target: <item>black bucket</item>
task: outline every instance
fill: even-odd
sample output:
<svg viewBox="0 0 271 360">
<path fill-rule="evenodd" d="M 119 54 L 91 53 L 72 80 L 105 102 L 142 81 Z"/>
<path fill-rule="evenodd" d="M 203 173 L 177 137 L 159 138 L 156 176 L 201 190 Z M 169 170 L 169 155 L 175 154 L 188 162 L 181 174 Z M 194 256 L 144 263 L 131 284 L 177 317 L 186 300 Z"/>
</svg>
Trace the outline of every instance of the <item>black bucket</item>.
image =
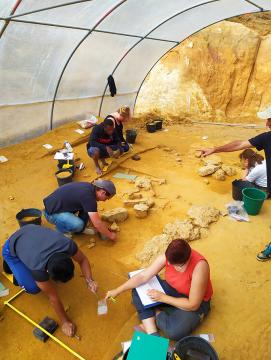
<svg viewBox="0 0 271 360">
<path fill-rule="evenodd" d="M 153 121 L 153 123 L 148 123 L 146 124 L 146 128 L 149 133 L 154 133 L 156 130 L 156 125 Z"/>
<path fill-rule="evenodd" d="M 58 164 L 57 166 L 59 170 L 65 170 L 67 169 L 72 170 L 72 171 L 74 175 L 75 169 L 75 167 L 74 160 L 58 160 Z"/>
<path fill-rule="evenodd" d="M 30 224 L 41 225 L 41 223 L 42 211 L 38 209 L 34 208 L 31 208 L 27 209 L 23 209 L 15 215 L 20 227 Z"/>
<path fill-rule="evenodd" d="M 73 172 L 71 169 L 63 169 L 56 172 L 55 175 L 57 179 L 58 185 L 61 186 L 66 184 L 72 182 Z M 64 175 L 64 174 L 68 176 L 62 177 L 61 178 L 61 174 Z"/>
<path fill-rule="evenodd" d="M 163 125 L 163 120 L 161 119 L 156 119 L 158 120 L 154 120 L 156 121 L 154 122 L 156 126 L 156 130 L 161 130 Z"/>
<path fill-rule="evenodd" d="M 134 144 L 137 136 L 137 131 L 134 129 L 129 129 L 127 130 L 126 131 L 126 139 L 127 143 L 132 144 Z"/>
<path fill-rule="evenodd" d="M 249 183 L 242 180 L 237 180 L 237 179 L 232 182 L 232 196 L 234 200 L 241 201 L 243 200 L 243 197 L 242 190 L 246 188 L 250 188 L 256 187 L 251 183 L 250 185 Z"/>
<path fill-rule="evenodd" d="M 187 336 L 176 343 L 175 347 L 172 353 L 172 359 L 175 359 L 174 354 L 177 354 L 180 359 L 184 360 L 193 360 L 191 359 L 200 360 L 219 360 L 218 356 L 216 352 L 209 342 L 202 338 L 197 336 Z"/>
</svg>

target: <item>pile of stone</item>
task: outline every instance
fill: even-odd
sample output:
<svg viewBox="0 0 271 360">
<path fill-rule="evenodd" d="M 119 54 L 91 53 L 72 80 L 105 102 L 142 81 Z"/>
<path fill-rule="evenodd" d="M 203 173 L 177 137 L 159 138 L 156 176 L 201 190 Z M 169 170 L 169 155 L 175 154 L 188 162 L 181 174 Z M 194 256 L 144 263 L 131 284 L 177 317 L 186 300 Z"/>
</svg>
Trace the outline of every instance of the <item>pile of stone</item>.
<svg viewBox="0 0 271 360">
<path fill-rule="evenodd" d="M 208 229 L 211 223 L 218 221 L 220 214 L 219 210 L 210 206 L 193 206 L 187 211 L 188 218 L 184 220 L 177 220 L 173 223 L 169 223 L 164 226 L 163 233 L 154 237 L 145 243 L 144 248 L 140 252 L 136 254 L 136 258 L 144 265 L 147 265 L 154 261 L 157 256 L 164 253 L 167 247 L 172 240 L 180 238 L 190 242 L 199 239 L 202 237 L 206 237 Z"/>
<path fill-rule="evenodd" d="M 236 168 L 232 166 L 224 164 L 222 162 L 221 158 L 218 156 L 213 154 L 207 157 L 201 159 L 203 160 L 204 166 L 200 167 L 198 170 L 199 175 L 203 177 L 211 175 L 217 180 L 224 181 L 226 178 L 226 176 L 233 176 L 237 174 Z M 194 156 L 198 157 L 198 151 Z"/>
</svg>

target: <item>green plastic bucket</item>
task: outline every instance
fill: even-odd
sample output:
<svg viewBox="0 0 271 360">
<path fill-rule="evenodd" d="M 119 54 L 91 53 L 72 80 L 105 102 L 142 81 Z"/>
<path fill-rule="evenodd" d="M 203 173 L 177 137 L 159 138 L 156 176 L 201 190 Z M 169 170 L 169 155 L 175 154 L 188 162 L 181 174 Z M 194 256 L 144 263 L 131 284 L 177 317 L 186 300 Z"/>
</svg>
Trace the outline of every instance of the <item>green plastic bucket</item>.
<svg viewBox="0 0 271 360">
<path fill-rule="evenodd" d="M 267 194 L 263 191 L 259 189 L 255 188 L 246 188 L 242 190 L 244 206 L 245 209 L 249 215 L 258 215 L 262 207 L 264 201 L 267 197 Z"/>
</svg>

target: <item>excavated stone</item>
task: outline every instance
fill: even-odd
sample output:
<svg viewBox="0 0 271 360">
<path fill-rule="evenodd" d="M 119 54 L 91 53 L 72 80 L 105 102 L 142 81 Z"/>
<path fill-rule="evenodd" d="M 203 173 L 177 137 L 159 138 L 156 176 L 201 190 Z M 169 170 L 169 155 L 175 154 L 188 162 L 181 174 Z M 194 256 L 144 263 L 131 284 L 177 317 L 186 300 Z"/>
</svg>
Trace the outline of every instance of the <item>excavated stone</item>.
<svg viewBox="0 0 271 360">
<path fill-rule="evenodd" d="M 142 250 L 136 254 L 136 259 L 140 261 L 143 264 L 148 264 L 152 262 L 157 256 L 164 253 L 167 247 L 171 241 L 171 238 L 166 234 L 161 234 L 156 236 L 155 236 L 145 243 L 145 244 Z"/>
<path fill-rule="evenodd" d="M 145 177 L 137 177 L 135 181 L 135 186 L 138 188 L 146 190 L 150 190 L 152 186 L 151 181 L 149 178 Z"/>
<path fill-rule="evenodd" d="M 225 173 L 222 169 L 218 169 L 212 176 L 217 180 L 222 181 L 224 181 L 226 178 Z"/>
<path fill-rule="evenodd" d="M 206 165 L 198 169 L 198 171 L 199 175 L 203 177 L 206 176 L 210 175 L 217 171 L 219 168 L 220 167 L 215 165 L 209 164 L 207 165 Z"/>
<path fill-rule="evenodd" d="M 146 218 L 148 216 L 148 212 L 149 208 L 146 204 L 138 204 L 134 206 L 135 216 L 138 218 Z"/>
<path fill-rule="evenodd" d="M 118 232 L 120 231 L 120 227 L 118 226 L 116 222 L 115 222 L 111 224 L 110 229 L 111 231 Z"/>
<path fill-rule="evenodd" d="M 128 207 L 132 207 L 137 204 L 144 203 L 146 203 L 148 199 L 146 198 L 142 198 L 140 199 L 133 199 L 135 200 L 127 199 L 123 200 L 124 205 Z"/>
<path fill-rule="evenodd" d="M 138 192 L 134 193 L 129 194 L 129 199 L 134 200 L 138 199 L 142 199 L 142 194 Z"/>
<path fill-rule="evenodd" d="M 112 223 L 114 222 L 118 223 L 119 222 L 124 222 L 128 217 L 128 213 L 127 209 L 121 207 L 119 208 L 112 209 L 107 211 L 102 214 L 102 220 L 107 221 Z"/>
<path fill-rule="evenodd" d="M 187 214 L 192 220 L 195 225 L 205 228 L 208 228 L 209 224 L 218 221 L 220 215 L 220 211 L 217 209 L 213 207 L 209 206 L 196 206 L 194 205 L 189 209 Z"/>
<path fill-rule="evenodd" d="M 220 165 L 222 164 L 222 160 L 220 156 L 213 154 L 212 155 L 205 157 L 202 158 L 202 161 L 205 163 L 203 164 L 210 165 Z"/>
<path fill-rule="evenodd" d="M 233 176 L 237 174 L 237 172 L 235 168 L 231 166 L 223 164 L 221 168 L 222 168 L 222 169 L 226 174 L 228 176 Z"/>
<path fill-rule="evenodd" d="M 181 221 L 177 219 L 174 223 L 170 223 L 166 224 L 163 230 L 163 233 L 167 235 L 173 240 L 179 238 L 183 239 L 187 241 L 197 240 L 200 236 L 199 228 L 195 226 L 194 225 L 191 220 L 185 220 Z"/>
</svg>

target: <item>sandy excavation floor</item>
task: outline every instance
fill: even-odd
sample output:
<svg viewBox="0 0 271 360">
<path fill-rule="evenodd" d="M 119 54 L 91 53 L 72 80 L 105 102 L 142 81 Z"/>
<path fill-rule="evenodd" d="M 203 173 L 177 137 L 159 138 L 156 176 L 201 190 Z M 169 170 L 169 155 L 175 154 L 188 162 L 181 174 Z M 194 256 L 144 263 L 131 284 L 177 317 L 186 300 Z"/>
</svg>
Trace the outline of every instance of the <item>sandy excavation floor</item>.
<svg viewBox="0 0 271 360">
<path fill-rule="evenodd" d="M 176 163 L 175 156 L 157 148 L 143 153 L 141 161 L 125 160 L 116 171 L 127 171 L 131 174 L 148 174 L 168 180 L 166 185 L 154 185 L 154 189 L 157 194 L 155 207 L 146 219 L 137 219 L 129 207 L 130 216 L 128 220 L 120 225 L 121 230 L 117 244 L 97 240 L 96 247 L 89 249 L 87 235 L 75 236 L 75 240 L 88 257 L 92 265 L 95 278 L 100 284 L 99 297 L 103 296 L 107 290 L 115 287 L 126 279 L 127 272 L 140 267 L 134 255 L 142 249 L 145 242 L 155 235 L 160 233 L 164 225 L 178 218 L 183 219 L 190 205 L 210 204 L 222 210 L 231 199 L 231 181 L 235 178 L 229 178 L 223 183 L 210 177 L 210 184 L 206 185 L 203 179 L 197 175 L 200 160 L 193 156 L 194 149 L 201 144 L 206 146 L 240 138 L 248 138 L 257 134 L 260 130 L 250 129 L 196 125 L 176 126 L 169 127 L 167 132 L 148 134 L 141 130 L 134 152 L 159 145 L 169 145 L 181 154 L 182 164 Z M 260 216 L 250 217 L 251 223 L 238 223 L 224 217 L 210 227 L 208 237 L 194 241 L 191 245 L 207 257 L 210 263 L 215 294 L 212 303 L 212 312 L 196 333 L 212 333 L 215 337 L 214 345 L 222 360 L 269 360 L 271 356 L 271 337 L 270 304 L 271 285 L 270 276 L 271 262 L 263 263 L 256 262 L 255 255 L 271 239 L 270 226 L 271 212 L 270 201 L 266 201 Z M 0 217 L 1 221 L 0 234 L 1 244 L 18 226 L 15 219 L 16 212 L 27 207 L 42 207 L 42 198 L 57 187 L 54 175 L 56 164 L 52 157 L 46 155 L 47 151 L 41 145 L 50 142 L 55 148 L 60 147 L 65 139 L 73 141 L 80 136 L 74 132 L 75 125 L 68 125 L 35 139 L 0 151 L 10 161 L 0 165 L 1 204 Z M 55 335 L 88 360 L 109 360 L 120 351 L 120 342 L 131 338 L 134 326 L 138 321 L 128 293 L 120 296 L 116 304 L 110 304 L 108 316 L 97 318 L 97 299 L 88 292 L 77 268 L 75 277 L 69 284 L 57 285 L 65 306 L 70 306 L 69 314 L 78 326 L 78 333 L 82 337 L 81 341 L 67 338 L 58 329 Z M 0 356 L 2 360 L 27 359 L 73 359 L 71 355 L 52 341 L 43 344 L 34 338 L 32 334 L 33 327 L 11 310 L 2 307 L 4 298 L 0 298 L 3 318 L 0 322 Z M 45 297 L 41 294 L 34 296 L 24 294 L 13 302 L 23 312 L 38 322 L 47 315 L 56 318 Z M 86 165 L 86 169 L 76 174 L 75 181 L 89 181 L 95 177 L 91 161 L 87 157 L 84 143 L 75 147 L 76 154 Z M 121 193 L 134 186 L 126 180 L 115 180 L 119 195 L 109 202 L 100 205 L 100 209 L 108 209 L 122 205 Z M 237 163 L 237 154 L 221 154 L 222 159 L 228 164 Z M 0 275 L 0 280 L 11 289 L 11 296 L 18 290 Z M 202 141 L 202 135 L 208 135 L 208 140 Z M 116 169 L 106 176 L 111 179 Z M 44 219 L 43 224 L 48 226 Z"/>
</svg>

